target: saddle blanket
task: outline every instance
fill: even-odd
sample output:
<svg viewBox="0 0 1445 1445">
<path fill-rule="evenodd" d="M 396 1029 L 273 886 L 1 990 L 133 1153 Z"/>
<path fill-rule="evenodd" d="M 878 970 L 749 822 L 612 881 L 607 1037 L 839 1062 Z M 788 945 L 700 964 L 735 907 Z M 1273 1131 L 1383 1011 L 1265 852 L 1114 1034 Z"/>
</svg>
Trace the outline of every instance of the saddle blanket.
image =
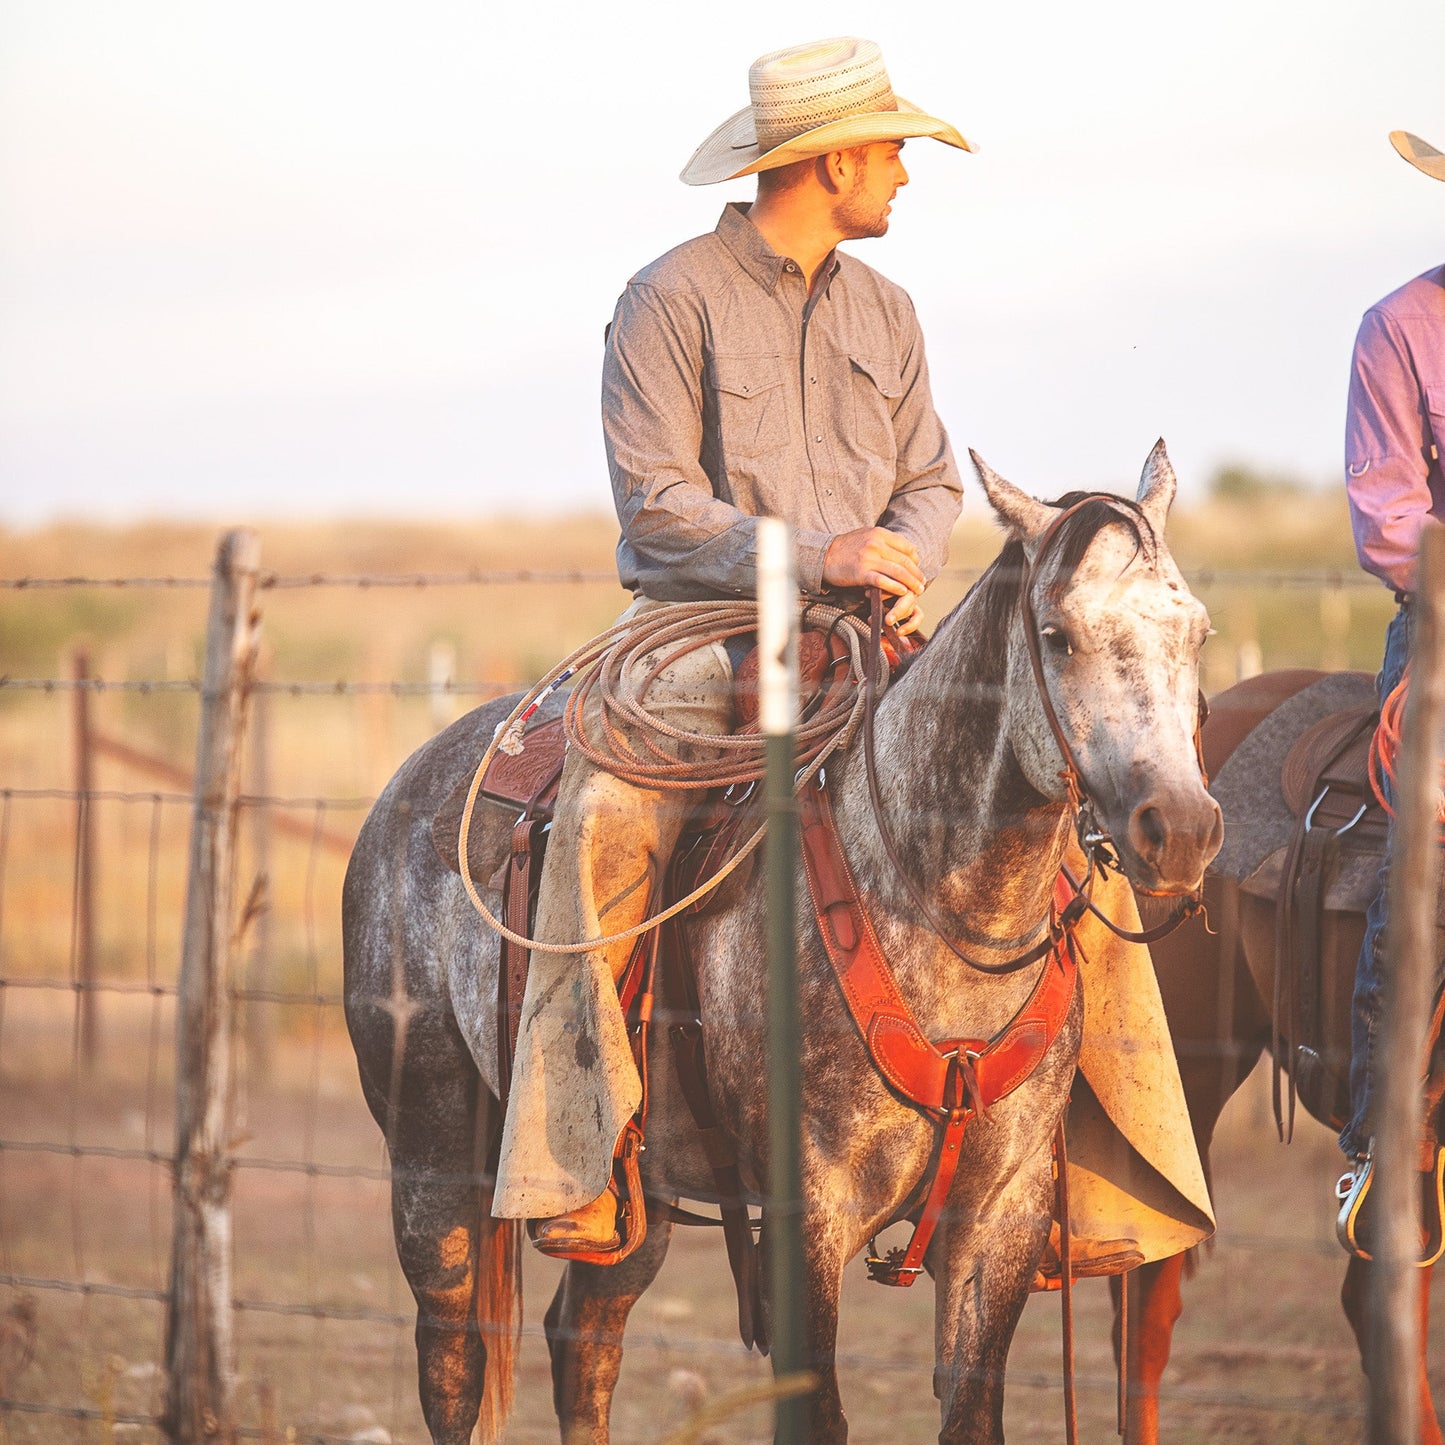
<svg viewBox="0 0 1445 1445">
<path fill-rule="evenodd" d="M 1212 781 L 1211 792 L 1223 810 L 1225 822 L 1223 845 L 1208 871 L 1244 884 L 1249 892 L 1268 898 L 1276 896 L 1283 860 L 1298 823 L 1284 795 L 1282 780 L 1285 761 L 1294 745 L 1309 727 L 1334 713 L 1375 706 L 1374 682 L 1367 674 L 1348 672 L 1328 675 L 1291 696 L 1266 716 L 1240 743 Z M 1363 911 L 1375 894 L 1382 855 L 1373 848 L 1342 847 L 1338 865 L 1327 885 L 1324 906 L 1330 910 Z"/>
</svg>

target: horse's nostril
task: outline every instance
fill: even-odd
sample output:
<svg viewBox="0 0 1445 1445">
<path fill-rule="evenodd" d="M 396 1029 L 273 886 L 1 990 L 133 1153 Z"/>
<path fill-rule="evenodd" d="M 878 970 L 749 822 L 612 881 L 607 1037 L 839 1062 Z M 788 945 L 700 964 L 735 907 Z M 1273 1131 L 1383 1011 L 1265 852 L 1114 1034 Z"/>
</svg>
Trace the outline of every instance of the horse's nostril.
<svg viewBox="0 0 1445 1445">
<path fill-rule="evenodd" d="M 1157 853 L 1163 850 L 1167 842 L 1168 834 L 1163 814 L 1158 807 L 1147 805 L 1136 810 L 1131 821 L 1131 840 L 1139 853 Z"/>
</svg>

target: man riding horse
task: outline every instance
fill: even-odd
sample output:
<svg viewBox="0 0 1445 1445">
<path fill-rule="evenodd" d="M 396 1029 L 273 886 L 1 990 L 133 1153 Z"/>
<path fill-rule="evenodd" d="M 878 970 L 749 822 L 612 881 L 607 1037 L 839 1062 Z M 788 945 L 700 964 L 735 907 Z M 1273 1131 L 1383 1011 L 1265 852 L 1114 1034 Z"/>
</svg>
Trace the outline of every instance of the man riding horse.
<svg viewBox="0 0 1445 1445">
<path fill-rule="evenodd" d="M 749 70 L 752 103 L 703 142 L 681 175 L 691 185 L 758 174 L 757 201 L 726 206 L 714 233 L 686 242 L 637 274 L 622 295 L 609 328 L 603 370 L 603 426 L 621 535 L 617 554 L 621 582 L 636 595 L 629 616 L 674 602 L 754 594 L 758 516 L 779 515 L 793 522 L 802 588 L 879 587 L 893 599 L 887 619 L 905 634 L 920 625 L 919 595 L 942 567 L 961 498 L 961 482 L 946 434 L 933 408 L 921 333 L 910 300 L 901 289 L 836 247 L 841 241 L 885 234 L 893 196 L 908 179 L 901 155 L 905 139 L 929 135 L 959 149 L 973 149 L 958 131 L 895 96 L 876 44 L 839 38 L 770 53 Z M 639 1103 L 639 1085 L 613 988 L 632 950 L 628 941 L 579 956 L 533 953 L 494 1204 L 498 1217 L 534 1218 L 536 1246 L 552 1255 L 604 1250 L 617 1242 L 617 1199 L 608 1187 L 614 1143 Z M 683 820 L 677 797 L 639 789 L 596 768 L 572 750 L 565 768 L 539 896 L 535 936 L 559 943 L 620 932 L 643 920 Z M 716 644 L 675 660 L 647 689 L 647 708 L 696 732 L 727 733 L 731 726 L 731 661 Z"/>
<path fill-rule="evenodd" d="M 754 594 L 756 518 L 776 514 L 793 523 L 803 591 L 874 587 L 888 595 L 887 621 L 905 635 L 920 625 L 919 596 L 943 565 L 962 490 L 947 436 L 933 408 L 919 324 L 905 292 L 837 247 L 841 241 L 885 234 L 892 200 L 908 179 L 900 153 L 906 140 L 926 136 L 972 151 L 960 132 L 895 96 L 876 44 L 838 38 L 770 53 L 750 68 L 751 102 L 701 144 L 681 175 L 691 185 L 758 175 L 757 201 L 726 206 L 715 231 L 668 252 L 630 281 L 609 328 L 603 371 L 603 424 L 620 533 L 620 580 L 636 597 L 626 616 L 686 602 Z M 560 951 L 532 951 L 492 1209 L 496 1217 L 530 1219 L 536 1247 L 556 1257 L 604 1260 L 627 1249 L 613 1154 L 639 1104 L 640 1086 L 615 988 L 632 952 L 628 934 L 657 910 L 657 889 L 693 795 L 633 787 L 569 748 L 544 865 L 532 937 Z M 1101 987 L 1086 993 L 1085 1056 L 1113 1062 L 1094 1071 L 1076 1103 L 1083 1139 L 1108 1159 L 1070 1184 L 1074 1216 L 1091 1220 L 1092 1253 L 1108 1261 L 1158 1257 L 1198 1241 L 1212 1221 L 1146 950 L 1113 941 L 1098 947 Z M 640 699 L 651 714 L 691 734 L 725 735 L 733 725 L 733 654 L 717 643 L 651 661 Z M 1095 892 L 1124 927 L 1139 927 L 1127 883 L 1111 874 Z"/>
<path fill-rule="evenodd" d="M 1366 311 L 1358 332 L 1352 362 L 1346 430 L 1346 486 L 1360 565 L 1393 590 L 1398 607 L 1388 629 L 1377 689 L 1382 705 L 1400 683 L 1411 649 L 1416 558 L 1425 519 L 1445 515 L 1445 482 L 1440 449 L 1445 443 L 1445 266 L 1438 266 L 1413 279 Z M 1351 1115 L 1338 1139 L 1351 1167 L 1336 1186 L 1340 1205 L 1336 1231 L 1346 1248 L 1369 1257 L 1367 1200 L 1372 1176 L 1371 1148 L 1377 1079 L 1374 1052 L 1384 993 L 1386 897 L 1383 869 L 1380 888 L 1366 915 L 1366 930 L 1357 966 L 1352 1015 Z M 1436 180 L 1445 180 L 1445 155 L 1406 131 L 1395 131 L 1390 138 L 1397 151 L 1413 165 Z"/>
</svg>

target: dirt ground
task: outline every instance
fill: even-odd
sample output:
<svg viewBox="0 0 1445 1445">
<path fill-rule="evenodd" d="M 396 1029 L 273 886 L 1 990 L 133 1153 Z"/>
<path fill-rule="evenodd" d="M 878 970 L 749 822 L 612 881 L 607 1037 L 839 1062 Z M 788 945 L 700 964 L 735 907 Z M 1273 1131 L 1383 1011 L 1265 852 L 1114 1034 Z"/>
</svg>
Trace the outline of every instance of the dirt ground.
<svg viewBox="0 0 1445 1445">
<path fill-rule="evenodd" d="M 169 1266 L 169 1177 L 164 1161 L 125 1156 L 170 1150 L 169 1003 L 138 1000 L 125 1027 L 138 1046 L 88 1074 L 73 1063 L 66 1010 L 12 990 L 0 1027 L 0 1303 L 0 1318 L 11 1322 L 19 1296 L 32 1295 L 38 1312 L 35 1358 L 19 1370 L 0 1324 L 0 1433 L 14 1445 L 106 1441 L 159 1442 L 151 1417 L 161 1407 L 165 1285 Z M 361 1102 L 336 1011 L 319 1007 L 309 1037 L 288 1039 L 262 1077 L 247 1081 L 235 1179 L 235 1320 L 241 1421 L 253 1438 L 280 1441 L 425 1442 L 415 1394 L 409 1298 L 393 1257 L 381 1141 Z M 1363 1379 L 1337 1297 L 1345 1260 L 1331 1236 L 1330 1185 L 1339 1167 L 1332 1139 L 1309 1122 L 1289 1149 L 1275 1144 L 1258 1075 L 1232 1103 L 1215 1156 L 1219 1236 L 1187 1289 L 1163 1406 L 1165 1438 L 1173 1442 L 1364 1440 Z M 679 1230 L 660 1279 L 635 1309 L 613 1420 L 618 1442 L 662 1441 L 698 1404 L 768 1380 L 767 1364 L 742 1352 L 721 1241 L 708 1231 Z M 860 1261 L 848 1272 L 840 1349 L 844 1401 L 856 1441 L 931 1441 L 938 1427 L 931 1390 L 932 1300 L 926 1284 L 905 1292 L 869 1284 Z M 1059 1302 L 1054 1295 L 1030 1302 L 1010 1356 L 1007 1422 L 1011 1440 L 1062 1442 Z M 1081 1440 L 1113 1439 L 1114 1395 L 1107 1286 L 1085 1281 L 1076 1295 Z M 511 1443 L 555 1441 L 540 1320 L 558 1273 L 547 1260 L 526 1260 L 526 1322 Z M 771 1438 L 767 1408 L 754 1406 L 713 1429 L 712 1442 L 765 1442 Z M 1432 1352 L 1436 1388 L 1445 1387 L 1445 1348 Z M 89 1284 L 89 1294 L 41 1283 Z M 72 1153 L 72 1146 L 105 1148 L 102 1155 Z"/>
</svg>

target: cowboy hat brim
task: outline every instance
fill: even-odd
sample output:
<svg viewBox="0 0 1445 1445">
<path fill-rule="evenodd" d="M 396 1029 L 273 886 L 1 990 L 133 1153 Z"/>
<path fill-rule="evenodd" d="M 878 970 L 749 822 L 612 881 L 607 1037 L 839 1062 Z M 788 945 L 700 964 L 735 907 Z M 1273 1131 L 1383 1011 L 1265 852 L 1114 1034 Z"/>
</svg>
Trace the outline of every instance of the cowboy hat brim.
<svg viewBox="0 0 1445 1445">
<path fill-rule="evenodd" d="M 1389 138 L 1395 150 L 1412 165 L 1434 179 L 1445 181 L 1445 154 L 1413 134 L 1400 130 L 1390 132 Z"/>
<path fill-rule="evenodd" d="M 976 147 L 947 122 L 928 115 L 898 96 L 896 111 L 859 112 L 825 123 L 765 151 L 757 141 L 751 106 L 734 114 L 702 142 L 679 176 L 688 185 L 706 185 L 745 176 L 839 149 L 878 142 L 916 138 L 932 138 L 965 151 L 976 151 Z"/>
</svg>

